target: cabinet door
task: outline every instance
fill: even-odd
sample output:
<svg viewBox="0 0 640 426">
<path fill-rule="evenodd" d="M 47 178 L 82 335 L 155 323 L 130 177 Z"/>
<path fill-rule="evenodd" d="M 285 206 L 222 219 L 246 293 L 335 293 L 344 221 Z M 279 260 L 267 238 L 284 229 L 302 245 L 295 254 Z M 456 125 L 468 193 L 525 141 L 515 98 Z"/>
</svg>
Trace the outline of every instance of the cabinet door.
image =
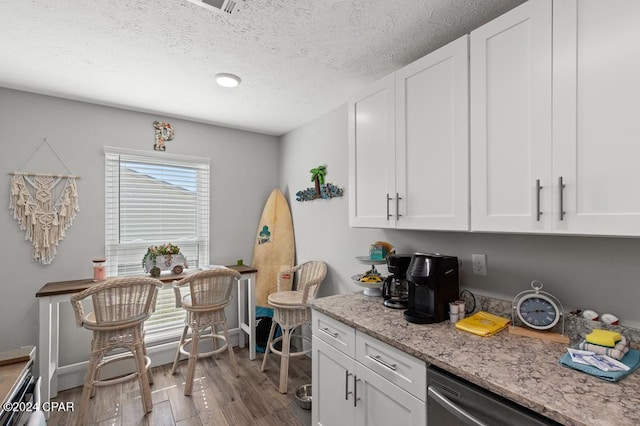
<svg viewBox="0 0 640 426">
<path fill-rule="evenodd" d="M 365 91 L 354 97 L 348 104 L 349 115 L 348 120 L 349 188 L 349 225 L 356 227 L 375 227 L 380 228 L 395 227 L 394 203 L 395 197 L 395 154 L 394 149 L 395 127 L 394 83 L 393 74 L 373 84 Z"/>
<path fill-rule="evenodd" d="M 312 424 L 328 426 L 353 426 L 356 420 L 353 391 L 355 368 L 355 361 L 314 336 L 312 340 Z"/>
<path fill-rule="evenodd" d="M 636 0 L 613 0 L 605 2 L 594 0 L 564 0 L 554 2 L 554 133 L 554 177 L 557 193 L 554 197 L 554 203 L 558 204 L 558 214 L 554 216 L 554 229 L 558 232 L 582 234 L 617 235 L 640 235 L 640 192 L 637 187 L 640 180 L 640 148 L 638 126 L 640 105 L 640 3 Z M 560 190 L 557 182 L 561 176 L 565 185 L 562 210 L 566 213 L 561 221 L 559 216 Z"/>
<path fill-rule="evenodd" d="M 396 213 L 397 227 L 407 229 L 469 230 L 469 210 L 468 181 L 469 166 L 468 99 L 468 36 L 465 36 L 407 66 L 396 73 Z"/>
<path fill-rule="evenodd" d="M 356 363 L 356 377 L 357 425 L 364 426 L 387 426 L 391 425 L 424 426 L 426 422 L 426 403 L 418 399 L 360 364 Z"/>
<path fill-rule="evenodd" d="M 481 231 L 530 232 L 551 232 L 551 91 L 551 2 L 547 0 L 530 0 L 474 31 L 470 34 L 471 152 L 471 229 Z M 542 188 L 538 189 L 536 183 L 538 179 Z"/>
</svg>

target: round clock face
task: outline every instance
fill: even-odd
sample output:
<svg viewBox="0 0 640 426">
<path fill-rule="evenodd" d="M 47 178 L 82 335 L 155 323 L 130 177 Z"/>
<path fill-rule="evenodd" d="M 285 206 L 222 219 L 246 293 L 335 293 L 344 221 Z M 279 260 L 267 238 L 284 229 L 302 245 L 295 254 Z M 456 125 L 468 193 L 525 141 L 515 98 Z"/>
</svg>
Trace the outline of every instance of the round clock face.
<svg viewBox="0 0 640 426">
<path fill-rule="evenodd" d="M 517 315 L 524 324 L 532 328 L 542 330 L 550 329 L 558 323 L 560 317 L 558 307 L 551 299 L 544 295 L 535 293 L 523 296 L 518 302 L 516 308 Z"/>
</svg>

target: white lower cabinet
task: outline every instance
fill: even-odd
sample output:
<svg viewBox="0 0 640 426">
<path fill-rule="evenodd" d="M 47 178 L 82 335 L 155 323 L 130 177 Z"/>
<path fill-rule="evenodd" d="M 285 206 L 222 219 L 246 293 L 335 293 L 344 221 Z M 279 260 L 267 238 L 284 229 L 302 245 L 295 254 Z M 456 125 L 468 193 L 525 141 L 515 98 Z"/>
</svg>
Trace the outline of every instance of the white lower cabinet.
<svg viewBox="0 0 640 426">
<path fill-rule="evenodd" d="M 355 360 L 343 354 L 322 341 L 314 335 L 312 341 L 312 424 L 330 426 L 351 426 L 356 424 L 356 408 L 353 401 L 353 375 L 355 371 Z"/>
<path fill-rule="evenodd" d="M 407 392 L 356 362 L 355 368 L 356 406 L 356 424 L 370 426 L 404 425 L 421 426 L 426 426 L 426 403 L 416 398 Z"/>
<path fill-rule="evenodd" d="M 325 322 L 328 317 L 314 311 L 314 330 L 312 356 L 313 403 L 312 410 L 312 424 L 329 426 L 352 425 L 383 426 L 398 424 L 413 426 L 426 426 L 426 364 L 415 358 L 341 323 L 333 321 L 343 331 L 348 329 L 355 338 L 355 347 L 344 347 L 344 336 Z M 317 324 L 323 324 L 319 330 Z"/>
</svg>

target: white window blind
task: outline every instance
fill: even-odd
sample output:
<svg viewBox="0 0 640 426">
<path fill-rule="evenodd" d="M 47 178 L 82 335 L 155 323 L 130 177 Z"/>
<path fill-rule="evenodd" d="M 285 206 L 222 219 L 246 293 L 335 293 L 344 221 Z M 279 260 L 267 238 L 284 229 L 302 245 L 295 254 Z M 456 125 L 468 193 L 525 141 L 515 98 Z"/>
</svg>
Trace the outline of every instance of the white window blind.
<svg viewBox="0 0 640 426">
<path fill-rule="evenodd" d="M 189 269 L 195 269 L 208 264 L 209 230 L 209 159 L 162 153 L 148 153 L 117 148 L 105 147 L 105 189 L 106 199 L 105 234 L 108 277 L 146 274 L 141 262 L 149 246 L 171 243 L 179 246 L 188 263 Z M 184 310 L 176 307 L 172 288 L 160 290 L 157 300 L 155 313 L 145 323 L 146 335 L 152 338 L 183 327 Z"/>
</svg>

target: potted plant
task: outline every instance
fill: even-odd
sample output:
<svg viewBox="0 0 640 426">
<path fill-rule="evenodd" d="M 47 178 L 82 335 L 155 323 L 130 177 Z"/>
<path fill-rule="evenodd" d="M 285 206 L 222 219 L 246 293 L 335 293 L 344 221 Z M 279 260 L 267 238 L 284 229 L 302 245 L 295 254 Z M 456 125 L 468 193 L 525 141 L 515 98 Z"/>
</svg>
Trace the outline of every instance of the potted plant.
<svg viewBox="0 0 640 426">
<path fill-rule="evenodd" d="M 186 259 L 180 252 L 180 248 L 176 245 L 167 242 L 166 244 L 157 246 L 155 245 L 148 248 L 142 260 L 142 266 L 145 271 L 151 274 L 152 277 L 159 277 L 162 270 L 170 270 L 175 274 L 181 274 L 185 268 L 188 268 Z"/>
</svg>

